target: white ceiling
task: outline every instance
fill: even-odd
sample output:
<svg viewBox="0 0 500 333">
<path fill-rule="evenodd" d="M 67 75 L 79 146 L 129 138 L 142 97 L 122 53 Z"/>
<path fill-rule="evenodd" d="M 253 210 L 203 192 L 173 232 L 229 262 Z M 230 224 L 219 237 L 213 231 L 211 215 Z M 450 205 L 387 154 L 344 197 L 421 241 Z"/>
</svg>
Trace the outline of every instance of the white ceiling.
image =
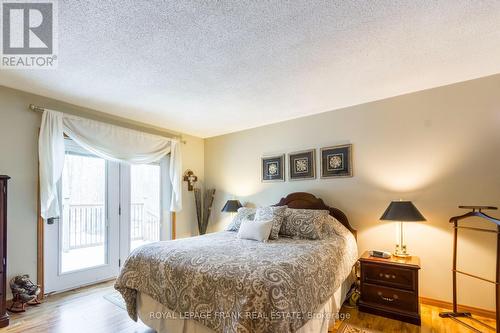
<svg viewBox="0 0 500 333">
<path fill-rule="evenodd" d="M 163 127 L 203 137 L 208 137 L 415 91 L 493 74 L 500 73 L 500 1 L 451 0 L 365 1 L 302 0 L 290 1 L 116 1 L 59 1 L 59 66 L 57 70 L 0 70 L 0 84 Z"/>
</svg>

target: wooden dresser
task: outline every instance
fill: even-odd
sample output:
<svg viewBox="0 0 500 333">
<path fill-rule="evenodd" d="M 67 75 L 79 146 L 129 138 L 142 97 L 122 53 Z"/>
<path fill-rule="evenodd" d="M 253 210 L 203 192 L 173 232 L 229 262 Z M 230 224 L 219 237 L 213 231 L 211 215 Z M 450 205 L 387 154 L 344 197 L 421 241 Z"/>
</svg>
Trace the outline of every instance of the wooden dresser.
<svg viewBox="0 0 500 333">
<path fill-rule="evenodd" d="M 0 175 L 0 261 L 1 259 L 0 272 L 0 327 L 4 327 L 9 325 L 9 317 L 6 311 L 6 268 L 7 260 L 6 262 L 7 254 L 7 182 L 10 177 L 2 175 Z"/>
<path fill-rule="evenodd" d="M 366 251 L 359 259 L 360 264 L 361 296 L 359 303 L 359 307 L 360 311 L 367 312 L 419 325 L 421 321 L 418 291 L 419 287 L 418 282 L 418 272 L 420 268 L 420 261 L 418 257 L 414 256 L 406 258 L 393 257 L 386 259 L 371 257 Z"/>
</svg>

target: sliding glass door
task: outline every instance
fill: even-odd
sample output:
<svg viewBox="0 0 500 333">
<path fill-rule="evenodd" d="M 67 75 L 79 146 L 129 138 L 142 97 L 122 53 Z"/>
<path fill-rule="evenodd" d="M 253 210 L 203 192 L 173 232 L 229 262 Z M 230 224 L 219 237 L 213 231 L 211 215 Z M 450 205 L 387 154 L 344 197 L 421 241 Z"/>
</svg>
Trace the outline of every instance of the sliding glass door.
<svg viewBox="0 0 500 333">
<path fill-rule="evenodd" d="M 62 178 L 59 185 L 62 201 L 60 205 L 62 214 L 59 218 L 47 221 L 45 228 L 45 292 L 60 291 L 112 278 L 118 274 L 119 254 L 119 218 L 118 214 L 119 204 L 119 164 L 102 159 L 87 152 L 67 139 L 65 159 Z"/>
<path fill-rule="evenodd" d="M 59 185 L 62 201 L 60 205 L 62 214 L 59 219 L 48 221 L 45 226 L 45 292 L 51 292 L 64 290 L 113 278 L 118 274 L 121 264 L 131 251 L 140 246 L 169 238 L 166 232 L 164 216 L 162 209 L 162 181 L 160 164 L 130 165 L 107 161 L 91 154 L 71 141 L 67 140 L 63 175 Z"/>
</svg>

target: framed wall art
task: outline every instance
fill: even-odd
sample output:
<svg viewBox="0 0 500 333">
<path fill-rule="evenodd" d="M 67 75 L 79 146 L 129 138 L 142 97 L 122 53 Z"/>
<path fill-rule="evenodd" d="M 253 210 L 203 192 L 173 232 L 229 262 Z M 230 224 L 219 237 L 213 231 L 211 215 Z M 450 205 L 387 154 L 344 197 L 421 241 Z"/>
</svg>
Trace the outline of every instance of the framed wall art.
<svg viewBox="0 0 500 333">
<path fill-rule="evenodd" d="M 342 145 L 322 148 L 320 149 L 321 161 L 321 178 L 349 177 L 352 177 L 353 174 L 352 169 L 352 144 L 348 144 Z"/>
<path fill-rule="evenodd" d="M 261 162 L 262 171 L 261 172 L 262 182 L 280 182 L 285 180 L 284 171 L 284 161 L 285 163 L 284 155 L 279 155 L 275 156 L 262 157 Z"/>
<path fill-rule="evenodd" d="M 315 171 L 316 167 L 315 158 L 315 149 L 310 150 L 301 151 L 288 154 L 289 164 L 289 180 L 300 180 L 313 179 L 317 177 Z"/>
</svg>

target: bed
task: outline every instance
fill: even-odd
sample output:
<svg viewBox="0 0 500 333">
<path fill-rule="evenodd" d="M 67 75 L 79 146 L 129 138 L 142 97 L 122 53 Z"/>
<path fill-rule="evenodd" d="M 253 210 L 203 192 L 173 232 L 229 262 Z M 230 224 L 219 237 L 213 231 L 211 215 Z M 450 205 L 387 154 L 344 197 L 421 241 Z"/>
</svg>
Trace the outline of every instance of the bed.
<svg viewBox="0 0 500 333">
<path fill-rule="evenodd" d="M 198 333 L 229 332 L 327 332 L 329 326 L 335 320 L 348 291 L 354 280 L 352 270 L 357 258 L 356 232 L 350 225 L 344 213 L 337 209 L 326 205 L 323 201 L 311 194 L 301 192 L 291 194 L 281 199 L 277 206 L 302 209 L 327 210 L 338 222 L 339 226 L 332 237 L 318 240 L 283 238 L 263 243 L 237 238 L 235 232 L 225 231 L 190 238 L 150 244 L 135 250 L 128 258 L 114 286 L 124 297 L 130 317 L 135 320 L 139 319 L 159 333 L 193 332 Z"/>
</svg>

